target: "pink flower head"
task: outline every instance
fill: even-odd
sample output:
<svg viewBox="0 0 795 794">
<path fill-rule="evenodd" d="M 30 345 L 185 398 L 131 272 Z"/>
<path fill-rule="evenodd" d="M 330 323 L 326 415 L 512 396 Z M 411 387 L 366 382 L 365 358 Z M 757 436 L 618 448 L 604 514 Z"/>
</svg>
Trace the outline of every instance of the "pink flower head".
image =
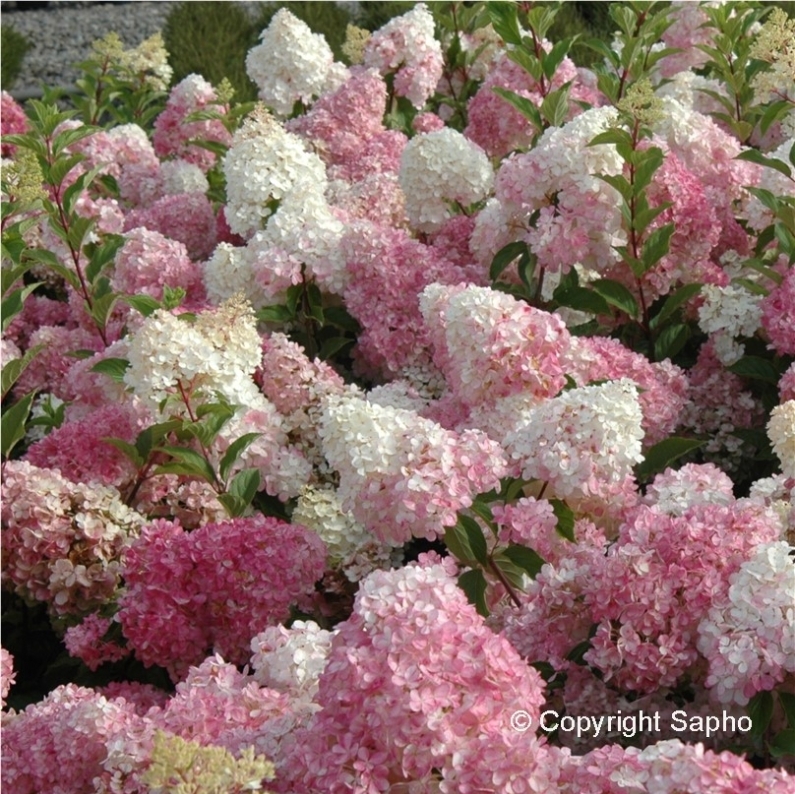
<svg viewBox="0 0 795 794">
<path fill-rule="evenodd" d="M 523 662 L 503 638 L 487 628 L 443 564 L 411 565 L 394 571 L 373 573 L 362 582 L 351 618 L 339 627 L 320 681 L 317 702 L 322 708 L 295 743 L 289 765 L 291 790 L 333 791 L 345 789 L 355 792 L 386 790 L 386 782 L 430 781 L 436 768 L 452 790 L 467 791 L 455 781 L 469 779 L 486 756 L 491 764 L 480 772 L 504 784 L 477 790 L 506 790 L 511 781 L 526 780 L 542 751 L 532 731 L 522 734 L 512 730 L 508 717 L 519 708 L 536 720 L 544 697 L 540 676 Z"/>
<path fill-rule="evenodd" d="M 14 660 L 13 656 L 4 648 L 0 647 L 0 708 L 5 708 L 7 696 L 15 681 Z"/>
<path fill-rule="evenodd" d="M 205 171 L 209 170 L 215 162 L 216 156 L 213 152 L 191 144 L 191 140 L 200 139 L 227 145 L 231 144 L 231 136 L 220 120 L 214 119 L 202 121 L 187 121 L 188 115 L 210 108 L 224 114 L 225 110 L 219 103 L 214 88 L 199 75 L 191 74 L 172 88 L 165 110 L 155 119 L 153 141 L 155 151 L 159 157 L 176 156 L 198 165 Z"/>
<path fill-rule="evenodd" d="M 425 3 L 419 3 L 407 13 L 390 21 L 370 37 L 365 47 L 364 66 L 376 68 L 383 75 L 394 73 L 394 88 L 396 95 L 406 97 L 415 107 L 420 108 L 433 93 L 442 74 L 443 60 L 441 45 L 434 35 L 434 21 Z"/>
<path fill-rule="evenodd" d="M 28 127 L 28 121 L 24 111 L 8 92 L 2 91 L 0 95 L 0 133 L 4 136 L 10 134 L 20 134 L 26 132 Z M 3 159 L 13 157 L 17 147 L 3 142 L 1 151 Z"/>
<path fill-rule="evenodd" d="M 778 353 L 784 355 L 795 355 L 795 324 L 791 321 L 795 313 L 795 267 L 790 267 L 787 271 L 781 284 L 773 288 L 770 293 L 762 302 L 762 325 L 770 340 L 771 347 Z"/>
<path fill-rule="evenodd" d="M 81 659 L 91 671 L 95 671 L 102 663 L 118 661 L 129 654 L 129 649 L 120 646 L 114 642 L 105 640 L 105 635 L 112 624 L 110 619 L 100 617 L 96 614 L 89 614 L 79 625 L 68 628 L 64 638 L 64 643 L 70 655 Z"/>
<path fill-rule="evenodd" d="M 175 680 L 182 678 L 190 665 L 198 664 L 213 647 L 238 664 L 247 661 L 252 636 L 286 619 L 293 604 L 307 606 L 316 581 L 322 575 L 327 551 L 317 535 L 304 528 L 261 516 L 207 524 L 188 534 L 177 524 L 159 520 L 146 527 L 125 558 L 124 575 L 127 590 L 120 600 L 119 622 L 137 657 L 147 665 L 156 664 L 167 667 Z"/>
</svg>

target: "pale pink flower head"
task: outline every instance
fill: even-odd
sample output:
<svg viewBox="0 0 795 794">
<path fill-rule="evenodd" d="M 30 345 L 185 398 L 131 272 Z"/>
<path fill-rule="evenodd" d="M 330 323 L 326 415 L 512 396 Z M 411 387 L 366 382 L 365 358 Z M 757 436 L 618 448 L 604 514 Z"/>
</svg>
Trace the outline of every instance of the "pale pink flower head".
<svg viewBox="0 0 795 794">
<path fill-rule="evenodd" d="M 489 288 L 464 285 L 453 287 L 431 284 L 420 295 L 420 309 L 434 345 L 434 361 L 443 373 L 450 389 L 467 405 L 492 403 L 498 398 L 520 393 L 529 394 L 537 398 L 553 397 L 566 384 L 561 361 L 570 344 L 570 337 L 563 322 L 555 315 L 535 308 L 506 294 Z"/>
<path fill-rule="evenodd" d="M 187 121 L 188 115 L 208 108 L 224 114 L 225 108 L 219 102 L 214 87 L 198 74 L 191 74 L 172 88 L 166 107 L 154 122 L 153 144 L 158 157 L 178 157 L 200 166 L 205 171 L 209 170 L 215 162 L 216 156 L 213 152 L 190 143 L 192 139 L 201 139 L 226 145 L 231 144 L 231 136 L 220 120 L 214 119 L 202 121 Z"/>
<path fill-rule="evenodd" d="M 135 227 L 127 231 L 125 243 L 116 255 L 111 284 L 116 291 L 133 295 L 143 293 L 162 301 L 164 287 L 183 288 L 191 297 L 197 289 L 202 290 L 201 273 L 191 260 L 184 244 L 149 228 Z"/>
<path fill-rule="evenodd" d="M 376 68 L 383 75 L 394 73 L 394 89 L 397 96 L 404 96 L 417 108 L 421 108 L 433 93 L 442 74 L 443 60 L 441 45 L 434 35 L 434 21 L 425 3 L 417 3 L 408 13 L 393 19 L 377 31 L 368 39 L 364 54 L 364 66 Z"/>
</svg>

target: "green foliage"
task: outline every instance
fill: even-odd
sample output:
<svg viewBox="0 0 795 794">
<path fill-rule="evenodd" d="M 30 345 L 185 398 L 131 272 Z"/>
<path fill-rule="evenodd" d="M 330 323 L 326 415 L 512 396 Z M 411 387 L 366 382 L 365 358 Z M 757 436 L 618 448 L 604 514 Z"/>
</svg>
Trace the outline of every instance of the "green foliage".
<svg viewBox="0 0 795 794">
<path fill-rule="evenodd" d="M 245 60 L 248 50 L 255 46 L 262 28 L 257 26 L 245 10 L 236 3 L 208 2 L 182 2 L 171 11 L 164 26 L 163 33 L 170 64 L 174 71 L 173 82 L 178 82 L 192 73 L 199 74 L 215 86 L 219 85 L 224 78 L 228 79 L 235 90 L 235 101 L 240 102 L 256 100 L 256 87 L 246 74 Z"/>
<path fill-rule="evenodd" d="M 1 25 L 0 30 L 0 48 L 2 52 L 2 58 L 0 58 L 0 85 L 5 90 L 10 90 L 14 82 L 21 72 L 25 55 L 31 45 L 27 38 L 16 30 L 10 25 Z"/>
</svg>

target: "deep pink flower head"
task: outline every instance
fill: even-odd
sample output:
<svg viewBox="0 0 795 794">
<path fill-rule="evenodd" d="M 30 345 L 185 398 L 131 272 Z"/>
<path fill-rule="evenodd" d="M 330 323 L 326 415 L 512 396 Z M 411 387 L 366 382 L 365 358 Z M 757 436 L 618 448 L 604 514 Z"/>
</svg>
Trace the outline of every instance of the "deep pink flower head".
<svg viewBox="0 0 795 794">
<path fill-rule="evenodd" d="M 141 661 L 166 667 L 177 681 L 191 665 L 200 663 L 213 647 L 236 664 L 247 662 L 252 636 L 288 618 L 291 605 L 308 606 L 315 584 L 325 568 L 326 548 L 316 533 L 298 526 L 260 515 L 207 524 L 188 534 L 178 524 L 160 520 L 148 525 L 125 559 L 124 576 L 127 590 L 120 600 L 119 620 L 126 638 Z"/>
<path fill-rule="evenodd" d="M 130 403 L 119 404 L 109 404 L 74 421 L 68 421 L 29 447 L 24 458 L 37 467 L 59 469 L 64 477 L 75 483 L 96 481 L 102 484 L 123 488 L 135 475 L 136 469 L 129 459 L 115 447 L 103 440 L 106 436 L 118 438 L 133 444 L 139 430 L 138 418 Z"/>
<path fill-rule="evenodd" d="M 23 109 L 13 98 L 8 92 L 2 91 L 0 94 L 0 133 L 4 136 L 8 134 L 18 134 L 26 132 L 28 125 L 27 118 Z M 3 159 L 13 157 L 17 147 L 3 142 L 1 149 Z"/>
<path fill-rule="evenodd" d="M 374 573 L 361 583 L 352 617 L 339 627 L 319 687 L 317 702 L 322 708 L 306 729 L 297 736 L 287 768 L 293 790 L 368 792 L 387 789 L 387 782 L 430 781 L 438 769 L 442 776 L 442 791 L 507 791 L 521 764 L 523 781 L 537 765 L 543 750 L 531 731 L 521 734 L 511 728 L 509 718 L 519 708 L 536 720 L 545 696 L 539 675 L 522 661 L 504 638 L 488 629 L 445 566 L 428 561 L 392 571 Z M 464 782 L 480 774 L 490 779 L 487 787 L 469 789 Z M 487 756 L 490 765 L 476 772 Z"/>
<path fill-rule="evenodd" d="M 64 643 L 70 655 L 82 660 L 90 670 L 94 671 L 105 662 L 113 662 L 122 659 L 129 654 L 130 650 L 104 638 L 112 623 L 110 619 L 101 617 L 95 613 L 86 616 L 80 624 L 68 628 L 64 637 Z"/>
</svg>

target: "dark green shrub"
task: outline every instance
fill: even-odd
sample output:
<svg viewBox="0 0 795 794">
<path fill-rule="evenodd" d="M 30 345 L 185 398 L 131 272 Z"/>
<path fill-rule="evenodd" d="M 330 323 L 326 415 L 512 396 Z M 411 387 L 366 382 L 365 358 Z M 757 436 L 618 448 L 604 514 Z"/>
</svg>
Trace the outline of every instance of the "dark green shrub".
<svg viewBox="0 0 795 794">
<path fill-rule="evenodd" d="M 21 71 L 24 57 L 31 45 L 27 38 L 8 25 L 3 25 L 0 29 L 0 47 L 2 51 L 2 57 L 0 61 L 0 84 L 4 90 L 9 90 Z"/>
<path fill-rule="evenodd" d="M 226 77 L 235 89 L 234 101 L 238 102 L 254 100 L 257 94 L 256 87 L 246 74 L 245 59 L 248 50 L 256 45 L 261 28 L 257 26 L 243 8 L 234 3 L 220 2 L 183 2 L 169 14 L 163 32 L 164 39 L 174 73 L 174 83 L 178 82 L 191 73 L 199 74 L 216 86 Z"/>
</svg>

